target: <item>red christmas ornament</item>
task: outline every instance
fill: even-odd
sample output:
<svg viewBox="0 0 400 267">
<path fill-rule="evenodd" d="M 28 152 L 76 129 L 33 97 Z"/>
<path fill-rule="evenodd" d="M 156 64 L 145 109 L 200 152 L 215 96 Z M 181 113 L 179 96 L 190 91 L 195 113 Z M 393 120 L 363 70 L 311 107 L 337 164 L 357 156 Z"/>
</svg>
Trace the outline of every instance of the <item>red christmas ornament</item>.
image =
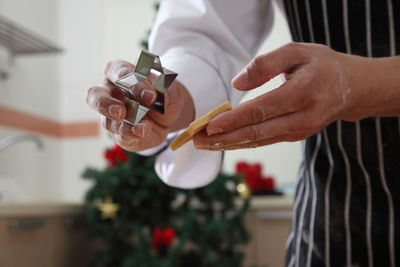
<svg viewBox="0 0 400 267">
<path fill-rule="evenodd" d="M 151 245 L 154 249 L 158 250 L 161 246 L 162 240 L 162 233 L 160 228 L 155 228 L 153 231 Z"/>
<path fill-rule="evenodd" d="M 243 175 L 244 181 L 253 192 L 275 192 L 275 187 L 274 178 L 270 176 L 263 178 L 262 175 L 262 167 L 260 163 L 251 164 L 241 161 L 236 164 L 236 174 Z"/>
<path fill-rule="evenodd" d="M 175 230 L 173 228 L 169 227 L 167 227 L 166 229 L 165 227 L 163 234 L 164 239 L 164 243 L 168 249 L 169 248 L 172 246 L 173 241 L 175 237 Z"/>
<path fill-rule="evenodd" d="M 259 191 L 261 188 L 262 180 L 261 172 L 262 168 L 260 164 L 258 163 L 257 163 L 250 166 L 245 177 L 245 181 L 248 186 L 254 191 Z"/>
<path fill-rule="evenodd" d="M 266 177 L 262 179 L 262 189 L 263 191 L 274 192 L 275 190 L 275 185 L 274 178 L 270 176 L 268 177 Z"/>
<path fill-rule="evenodd" d="M 176 234 L 174 229 L 170 227 L 168 227 L 164 229 L 156 228 L 153 230 L 152 237 L 151 245 L 154 249 L 158 250 L 163 246 L 164 246 L 168 249 L 171 247 Z"/>
<path fill-rule="evenodd" d="M 250 166 L 248 163 L 241 161 L 236 164 L 236 174 L 241 174 L 245 175 L 247 172 Z"/>
<path fill-rule="evenodd" d="M 106 151 L 104 155 L 105 159 L 107 160 L 110 167 L 114 167 L 117 163 L 124 162 L 126 162 L 129 158 L 129 154 L 119 146 L 117 145 L 114 146 L 114 147 Z"/>
</svg>

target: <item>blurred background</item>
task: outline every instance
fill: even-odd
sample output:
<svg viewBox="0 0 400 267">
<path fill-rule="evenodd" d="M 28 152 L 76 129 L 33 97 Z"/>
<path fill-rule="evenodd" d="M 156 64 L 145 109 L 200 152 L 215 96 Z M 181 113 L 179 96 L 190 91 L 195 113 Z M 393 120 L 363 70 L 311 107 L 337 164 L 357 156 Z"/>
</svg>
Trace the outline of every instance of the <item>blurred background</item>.
<svg viewBox="0 0 400 267">
<path fill-rule="evenodd" d="M 156 13 L 153 1 L 125 0 L 56 0 L 0 0 L 0 12 L 3 38 L 11 38 L 8 46 L 0 44 L 0 141 L 8 137 L 21 134 L 34 134 L 40 136 L 44 146 L 39 150 L 35 142 L 25 141 L 12 145 L 0 152 L 0 202 L 9 199 L 20 201 L 81 201 L 89 186 L 88 182 L 81 179 L 81 172 L 88 166 L 101 166 L 105 164 L 101 153 L 111 144 L 111 140 L 99 124 L 99 116 L 85 104 L 85 95 L 88 88 L 104 79 L 102 73 L 104 65 L 110 60 L 119 59 L 135 62 L 141 50 L 140 42 L 147 39 L 147 32 L 151 27 Z M 224 168 L 227 172 L 232 172 L 236 161 L 261 162 L 266 173 L 275 177 L 278 186 L 291 190 L 296 178 L 296 174 L 300 160 L 300 143 L 283 143 L 262 148 L 235 151 L 226 153 Z M 275 17 L 275 24 L 272 34 L 258 52 L 263 53 L 277 47 L 290 40 L 287 27 L 281 13 Z M 28 51 L 18 51 L 18 47 L 13 47 L 12 32 L 13 27 L 39 39 L 43 44 L 23 36 L 18 39 L 18 46 L 27 46 Z M 245 100 L 280 85 L 279 79 L 275 79 L 266 85 L 249 93 Z M 9 36 L 5 27 L 9 27 Z"/>
</svg>

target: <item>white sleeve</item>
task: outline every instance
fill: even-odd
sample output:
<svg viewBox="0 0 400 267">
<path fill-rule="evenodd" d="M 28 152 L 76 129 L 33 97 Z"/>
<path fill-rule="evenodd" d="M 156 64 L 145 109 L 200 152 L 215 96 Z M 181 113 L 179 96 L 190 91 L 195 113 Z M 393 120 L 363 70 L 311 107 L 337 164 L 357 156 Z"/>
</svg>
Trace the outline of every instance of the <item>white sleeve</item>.
<svg viewBox="0 0 400 267">
<path fill-rule="evenodd" d="M 188 90 L 194 100 L 196 118 L 200 117 L 223 102 L 228 100 L 235 107 L 245 93 L 234 89 L 231 84 L 231 80 L 252 58 L 271 29 L 273 20 L 273 9 L 270 1 L 250 0 L 162 0 L 149 41 L 150 51 L 161 56 L 161 63 L 166 67 L 178 73 L 178 79 Z M 221 152 L 200 151 L 195 149 L 191 141 L 173 153 L 169 148 L 165 150 L 157 156 L 155 170 L 162 180 L 169 185 L 184 188 L 190 188 L 202 186 L 212 181 L 217 175 L 221 166 L 222 156 Z"/>
</svg>

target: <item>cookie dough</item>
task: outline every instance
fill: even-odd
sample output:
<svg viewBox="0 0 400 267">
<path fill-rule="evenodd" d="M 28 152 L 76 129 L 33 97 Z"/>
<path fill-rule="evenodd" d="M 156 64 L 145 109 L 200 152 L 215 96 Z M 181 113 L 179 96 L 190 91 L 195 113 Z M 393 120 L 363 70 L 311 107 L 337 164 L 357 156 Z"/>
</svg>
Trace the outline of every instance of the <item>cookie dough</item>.
<svg viewBox="0 0 400 267">
<path fill-rule="evenodd" d="M 229 102 L 224 102 L 224 103 L 215 108 L 200 118 L 194 121 L 189 125 L 187 129 L 178 136 L 171 142 L 169 147 L 174 151 L 189 141 L 198 133 L 202 130 L 205 129 L 206 125 L 214 118 L 220 114 L 232 108 Z"/>
</svg>

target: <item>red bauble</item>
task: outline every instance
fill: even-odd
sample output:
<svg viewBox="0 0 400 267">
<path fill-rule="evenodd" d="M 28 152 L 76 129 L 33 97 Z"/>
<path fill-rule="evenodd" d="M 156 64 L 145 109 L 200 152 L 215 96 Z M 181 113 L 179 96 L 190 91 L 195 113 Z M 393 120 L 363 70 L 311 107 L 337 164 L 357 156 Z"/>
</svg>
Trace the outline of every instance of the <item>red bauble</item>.
<svg viewBox="0 0 400 267">
<path fill-rule="evenodd" d="M 164 229 L 163 234 L 163 240 L 166 247 L 169 248 L 172 246 L 173 241 L 175 237 L 175 231 L 172 227 L 168 227 Z"/>
<path fill-rule="evenodd" d="M 257 163 L 255 164 L 254 164 L 249 167 L 245 177 L 245 182 L 253 191 L 257 191 L 261 189 L 261 173 L 262 169 L 261 164 Z"/>
<path fill-rule="evenodd" d="M 275 187 L 274 178 L 271 176 L 264 178 L 262 176 L 262 165 L 259 163 L 252 164 L 252 165 L 242 161 L 236 164 L 236 174 L 240 174 L 244 176 L 244 181 L 253 192 L 275 192 Z"/>
<path fill-rule="evenodd" d="M 245 175 L 247 172 L 250 166 L 250 165 L 245 162 L 241 161 L 236 164 L 236 174 L 241 174 Z"/>
<path fill-rule="evenodd" d="M 262 190 L 265 191 L 270 192 L 274 192 L 275 190 L 275 185 L 274 178 L 270 176 L 269 177 L 263 178 L 262 181 Z"/>
<path fill-rule="evenodd" d="M 156 228 L 153 230 L 152 237 L 151 245 L 154 249 L 158 250 L 163 246 L 164 246 L 168 249 L 171 247 L 176 234 L 175 235 L 175 231 L 172 227 L 168 227 L 164 229 Z"/>
<path fill-rule="evenodd" d="M 152 237 L 151 245 L 154 249 L 158 250 L 161 246 L 162 242 L 162 233 L 160 228 L 156 228 L 153 230 Z"/>
<path fill-rule="evenodd" d="M 107 160 L 110 167 L 114 167 L 117 163 L 124 162 L 126 162 L 129 158 L 129 154 L 119 146 L 117 145 L 116 145 L 111 149 L 107 150 L 104 155 L 105 159 Z"/>
</svg>

